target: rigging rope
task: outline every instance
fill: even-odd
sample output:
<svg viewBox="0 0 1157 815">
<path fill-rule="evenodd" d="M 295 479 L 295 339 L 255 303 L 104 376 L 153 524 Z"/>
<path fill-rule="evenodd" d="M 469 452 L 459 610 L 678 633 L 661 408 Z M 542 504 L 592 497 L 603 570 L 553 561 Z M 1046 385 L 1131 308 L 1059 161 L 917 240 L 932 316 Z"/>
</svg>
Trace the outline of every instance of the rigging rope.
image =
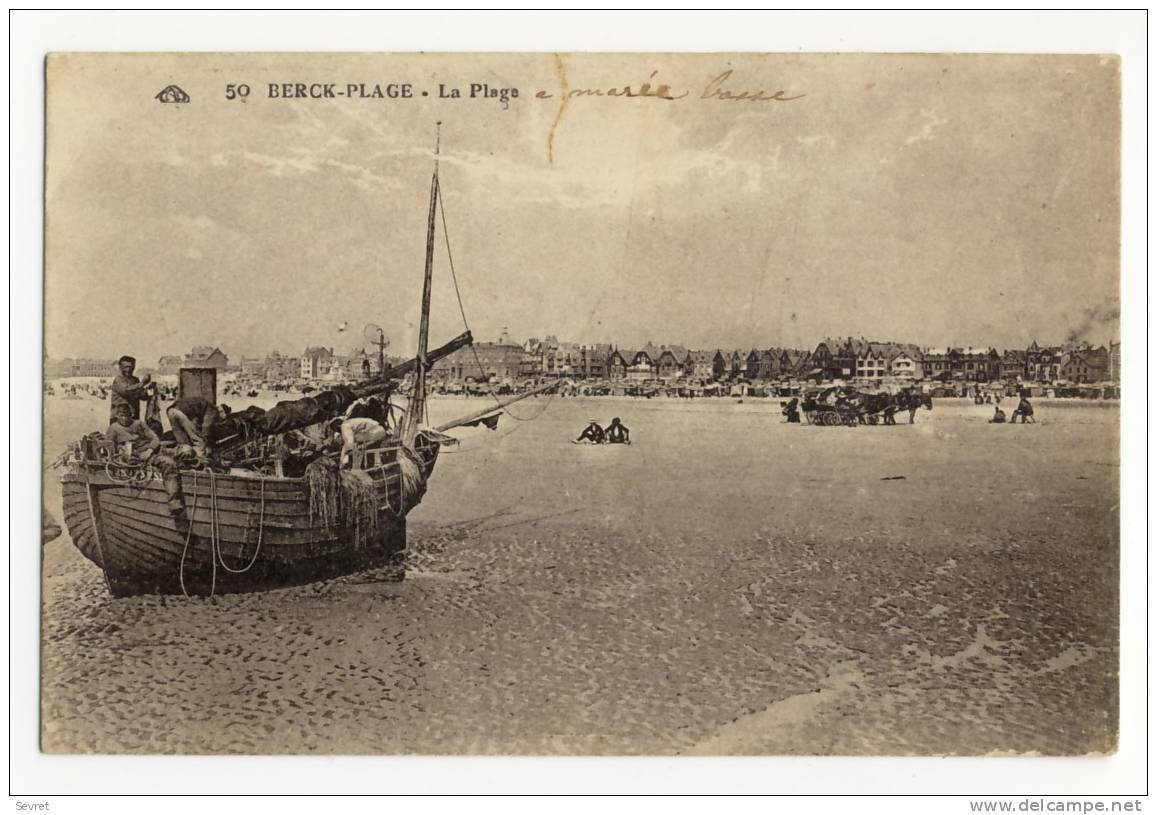
<svg viewBox="0 0 1157 815">
<path fill-rule="evenodd" d="M 447 220 L 444 209 L 444 197 L 441 193 L 439 184 L 436 197 L 443 228 L 442 233 L 447 252 L 449 266 L 459 308 L 465 330 L 470 331 L 456 274 L 448 232 Z M 504 413 L 517 421 L 533 421 L 542 416 L 557 394 L 558 388 L 552 390 L 545 404 L 533 417 L 520 417 L 509 410 L 508 406 L 504 406 L 487 381 L 485 384 L 487 391 Z M 471 349 L 480 373 L 484 375 L 486 373 L 476 348 L 471 344 Z"/>
</svg>

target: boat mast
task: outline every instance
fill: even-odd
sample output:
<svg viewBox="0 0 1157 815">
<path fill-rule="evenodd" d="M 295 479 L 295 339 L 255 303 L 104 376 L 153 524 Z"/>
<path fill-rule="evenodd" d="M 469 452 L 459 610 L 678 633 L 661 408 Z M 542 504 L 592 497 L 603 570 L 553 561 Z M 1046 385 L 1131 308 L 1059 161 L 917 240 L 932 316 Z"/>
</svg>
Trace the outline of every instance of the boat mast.
<svg viewBox="0 0 1157 815">
<path fill-rule="evenodd" d="M 431 186 L 426 247 L 424 278 L 418 343 L 416 372 L 414 388 L 406 418 L 403 437 L 404 444 L 412 446 L 418 424 L 422 419 L 425 411 L 428 338 L 437 200 L 439 189 L 440 122 L 437 122 L 435 156 Z"/>
</svg>

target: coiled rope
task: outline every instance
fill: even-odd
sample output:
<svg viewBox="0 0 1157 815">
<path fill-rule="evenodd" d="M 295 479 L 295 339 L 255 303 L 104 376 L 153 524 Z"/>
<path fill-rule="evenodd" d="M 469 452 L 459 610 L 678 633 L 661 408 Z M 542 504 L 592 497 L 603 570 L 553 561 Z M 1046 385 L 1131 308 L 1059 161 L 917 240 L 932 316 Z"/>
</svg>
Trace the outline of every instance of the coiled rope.
<svg viewBox="0 0 1157 815">
<path fill-rule="evenodd" d="M 119 484 L 143 484 L 152 478 L 152 468 L 147 462 L 131 461 L 119 455 L 107 459 L 105 466 L 105 471 L 109 479 Z"/>
</svg>

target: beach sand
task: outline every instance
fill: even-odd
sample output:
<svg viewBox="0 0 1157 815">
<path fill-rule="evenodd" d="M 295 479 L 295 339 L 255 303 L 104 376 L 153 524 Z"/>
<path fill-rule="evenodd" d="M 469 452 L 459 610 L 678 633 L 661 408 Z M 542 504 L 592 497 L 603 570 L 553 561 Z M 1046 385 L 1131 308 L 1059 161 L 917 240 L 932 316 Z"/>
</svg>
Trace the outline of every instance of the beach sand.
<svg viewBox="0 0 1157 815">
<path fill-rule="evenodd" d="M 941 399 L 912 426 L 831 428 L 783 424 L 777 400 L 536 399 L 513 405 L 498 428 L 460 430 L 461 446 L 442 454 L 423 503 L 410 516 L 410 567 L 402 583 L 372 572 L 286 590 L 192 600 L 179 597 L 110 598 L 99 573 L 63 536 L 44 547 L 42 748 L 49 752 L 150 753 L 692 754 L 1067 754 L 1112 751 L 1116 745 L 1118 658 L 1118 406 L 1038 399 L 1036 426 L 989 426 L 992 408 Z M 46 459 L 54 458 L 69 440 L 103 425 L 108 409 L 101 401 L 46 399 Z M 632 430 L 632 447 L 571 445 L 589 416 L 617 416 Z M 434 422 L 472 411 L 485 401 L 442 397 L 431 404 Z M 46 473 L 47 507 L 60 521 L 59 488 L 52 470 Z"/>
</svg>

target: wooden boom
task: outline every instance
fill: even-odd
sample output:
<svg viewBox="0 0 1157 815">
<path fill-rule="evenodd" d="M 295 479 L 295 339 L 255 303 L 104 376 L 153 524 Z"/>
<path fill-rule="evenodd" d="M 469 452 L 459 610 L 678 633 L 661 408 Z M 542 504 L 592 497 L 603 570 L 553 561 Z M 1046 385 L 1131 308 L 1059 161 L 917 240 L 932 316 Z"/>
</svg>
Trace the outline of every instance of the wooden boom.
<svg viewBox="0 0 1157 815">
<path fill-rule="evenodd" d="M 512 398 L 506 401 L 501 401 L 485 409 L 440 425 L 434 429 L 438 432 L 443 432 L 463 425 L 486 416 L 524 399 L 553 389 L 558 387 L 559 382 L 553 382 Z"/>
</svg>

